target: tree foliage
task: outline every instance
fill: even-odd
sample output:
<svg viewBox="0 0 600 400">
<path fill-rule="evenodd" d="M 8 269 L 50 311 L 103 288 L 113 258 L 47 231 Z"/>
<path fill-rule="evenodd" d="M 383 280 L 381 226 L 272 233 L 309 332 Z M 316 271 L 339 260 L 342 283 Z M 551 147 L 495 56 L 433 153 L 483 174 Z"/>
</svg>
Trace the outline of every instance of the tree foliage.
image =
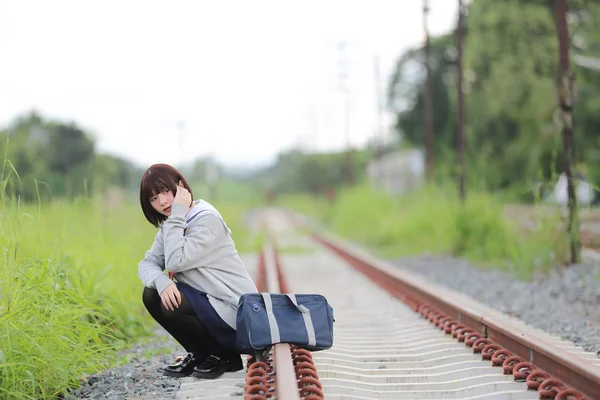
<svg viewBox="0 0 600 400">
<path fill-rule="evenodd" d="M 307 153 L 297 150 L 292 150 L 280 153 L 274 165 L 259 172 L 254 178 L 263 190 L 272 190 L 279 194 L 286 193 L 303 192 L 321 195 L 329 191 L 357 182 L 362 176 L 370 156 L 367 151 L 352 150 L 348 152 L 326 153 Z"/>
<path fill-rule="evenodd" d="M 0 149 L 3 159 L 4 180 L 10 176 L 7 183 L 5 194 L 11 196 L 19 196 L 24 201 L 36 200 L 39 192 L 40 197 L 72 197 L 100 192 L 112 187 L 129 188 L 139 181 L 140 171 L 130 162 L 110 155 L 96 154 L 94 139 L 80 127 L 73 123 L 65 123 L 43 119 L 39 114 L 33 112 L 15 120 L 6 130 L 0 133 Z"/>
<path fill-rule="evenodd" d="M 464 90 L 466 94 L 466 118 L 465 125 L 469 179 L 470 185 L 481 185 L 491 190 L 510 187 L 531 188 L 536 181 L 551 181 L 561 170 L 562 139 L 559 125 L 555 123 L 556 102 L 555 83 L 558 70 L 558 45 L 552 3 L 545 0 L 513 0 L 509 1 L 477 0 L 471 3 L 466 20 L 467 28 L 464 45 Z M 434 96 L 434 127 L 438 167 L 452 165 L 453 161 L 456 126 L 456 93 L 455 36 L 453 32 L 444 36 L 433 38 L 431 51 L 432 81 Z M 397 128 L 402 137 L 415 145 L 422 146 L 424 142 L 424 107 L 423 72 L 406 76 L 415 65 L 422 71 L 423 49 L 412 49 L 400 57 L 390 88 L 390 102 L 397 108 Z M 581 67 L 573 63 L 579 89 L 579 100 L 575 107 L 576 160 L 580 170 L 586 171 L 599 184 L 600 173 L 597 169 L 600 121 L 600 71 Z M 571 36 L 571 54 L 573 59 L 582 56 L 600 57 L 600 4 L 590 1 L 569 1 L 569 20 Z M 399 103 L 399 98 L 409 98 L 404 104 Z"/>
</svg>

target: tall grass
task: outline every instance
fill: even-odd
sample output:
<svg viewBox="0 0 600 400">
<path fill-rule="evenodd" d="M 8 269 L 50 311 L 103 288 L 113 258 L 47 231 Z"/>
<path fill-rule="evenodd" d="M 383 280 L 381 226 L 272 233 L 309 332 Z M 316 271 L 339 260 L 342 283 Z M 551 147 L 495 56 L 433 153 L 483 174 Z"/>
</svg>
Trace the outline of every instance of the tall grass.
<svg viewBox="0 0 600 400">
<path fill-rule="evenodd" d="M 142 218 L 136 208 L 128 206 L 108 211 L 88 200 L 66 203 L 56 202 L 50 205 L 25 206 L 5 200 L 0 217 L 0 328 L 0 397 L 15 399 L 45 399 L 55 397 L 77 383 L 77 379 L 85 374 L 94 372 L 113 361 L 110 356 L 112 351 L 149 332 L 149 320 L 140 306 L 141 284 L 137 276 L 137 263 L 152 240 L 154 232 Z"/>
<path fill-rule="evenodd" d="M 81 198 L 73 202 L 55 201 L 49 204 L 24 205 L 3 196 L 0 201 L 0 399 L 51 399 L 66 393 L 67 388 L 77 386 L 80 378 L 114 364 L 116 351 L 152 333 L 153 322 L 144 309 L 141 301 L 142 285 L 137 276 L 137 264 L 152 242 L 156 231 L 144 218 L 137 204 L 125 203 L 115 207 L 103 198 L 96 200 Z M 221 210 L 232 230 L 241 252 L 252 246 L 252 240 L 245 246 L 247 233 L 243 216 L 244 207 L 233 204 L 224 204 Z"/>
<path fill-rule="evenodd" d="M 564 257 L 564 237 L 557 228 L 558 216 L 546 215 L 537 219 L 537 225 L 528 231 L 524 230 L 518 221 L 508 221 L 503 212 L 503 204 L 491 195 L 484 193 L 470 193 L 464 205 L 460 203 L 454 191 L 443 187 L 426 187 L 399 197 L 394 197 L 364 185 L 340 192 L 335 202 L 329 203 L 319 199 L 314 200 L 307 196 L 281 199 L 282 203 L 295 210 L 309 214 L 323 222 L 326 226 L 342 236 L 356 241 L 372 249 L 382 256 L 391 258 L 395 257 L 428 254 L 448 254 L 476 261 L 481 265 L 494 266 L 508 270 L 521 278 L 529 278 L 536 270 L 545 270 L 552 264 Z"/>
</svg>

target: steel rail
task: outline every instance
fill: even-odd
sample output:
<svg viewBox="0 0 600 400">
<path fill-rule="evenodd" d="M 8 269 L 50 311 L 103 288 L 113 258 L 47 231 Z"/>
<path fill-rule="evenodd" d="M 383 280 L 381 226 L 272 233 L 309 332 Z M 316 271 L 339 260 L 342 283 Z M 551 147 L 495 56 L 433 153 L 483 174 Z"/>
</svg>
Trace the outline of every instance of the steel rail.
<svg viewBox="0 0 600 400">
<path fill-rule="evenodd" d="M 553 393 L 573 393 L 575 389 L 591 399 L 597 398 L 600 393 L 600 368 L 554 345 L 533 333 L 517 326 L 504 315 L 483 308 L 464 295 L 440 288 L 434 293 L 425 281 L 375 258 L 366 252 L 328 233 L 319 231 L 308 221 L 294 213 L 291 217 L 297 224 L 312 228 L 311 234 L 314 239 L 337 254 L 381 287 L 406 303 L 446 331 L 471 346 L 479 340 L 488 347 L 477 346 L 483 357 L 490 359 L 495 356 L 494 366 L 498 363 L 505 367 L 505 373 L 513 373 L 512 369 L 517 363 L 525 369 L 524 362 L 531 364 L 525 373 L 528 378 L 538 377 L 537 387 L 547 388 L 554 387 Z M 511 362 L 505 363 L 512 356 Z"/>
<path fill-rule="evenodd" d="M 271 398 L 273 393 L 278 400 L 323 400 L 322 387 L 310 352 L 287 343 L 279 343 L 272 346 L 268 354 L 264 354 L 264 360 L 257 360 L 253 357 L 249 357 L 245 388 L 244 399 L 251 400 L 262 400 Z M 263 223 L 263 230 L 267 233 L 259 259 L 257 273 L 257 288 L 259 292 L 280 293 L 289 293 L 287 283 L 281 267 L 281 262 L 275 241 L 269 234 L 266 224 Z"/>
<path fill-rule="evenodd" d="M 272 349 L 275 372 L 275 390 L 277 399 L 286 400 L 300 400 L 295 371 L 291 355 L 290 345 L 286 343 L 280 343 L 274 345 Z M 263 249 L 264 254 L 267 290 L 270 293 L 281 293 L 278 270 L 276 264 L 276 259 L 275 246 L 271 240 L 266 240 Z"/>
<path fill-rule="evenodd" d="M 263 354 L 263 359 L 257 359 L 253 356 L 249 356 L 244 396 L 245 400 L 262 400 L 271 398 L 274 393 L 276 398 L 282 400 L 300 400 L 300 398 L 290 345 L 286 343 L 279 343 L 272 346 L 268 354 Z M 259 255 L 256 283 L 259 292 L 280 293 L 279 275 L 275 261 L 275 249 L 273 243 L 267 239 L 263 244 L 263 248 Z"/>
</svg>

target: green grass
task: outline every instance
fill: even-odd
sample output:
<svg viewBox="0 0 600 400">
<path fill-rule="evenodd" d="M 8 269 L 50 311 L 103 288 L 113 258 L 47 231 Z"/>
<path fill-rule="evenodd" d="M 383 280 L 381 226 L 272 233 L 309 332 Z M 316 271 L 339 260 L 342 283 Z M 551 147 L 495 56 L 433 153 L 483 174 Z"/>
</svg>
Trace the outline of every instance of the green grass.
<svg viewBox="0 0 600 400">
<path fill-rule="evenodd" d="M 152 240 L 154 231 L 137 209 L 131 206 L 108 211 L 86 200 L 70 203 L 56 202 L 52 205 L 26 206 L 4 203 L 1 216 L 0 247 L 2 254 L 0 265 L 0 340 L 4 356 L 0 363 L 0 396 L 17 399 L 42 399 L 55 397 L 67 388 L 76 384 L 78 377 L 104 367 L 113 361 L 108 354 L 127 344 L 130 338 L 138 337 L 148 331 L 149 322 L 140 306 L 141 284 L 137 276 L 137 264 Z"/>
<path fill-rule="evenodd" d="M 119 363 L 118 352 L 152 333 L 153 322 L 141 303 L 142 285 L 137 276 L 137 264 L 152 243 L 156 230 L 144 218 L 138 205 L 127 203 L 115 208 L 103 207 L 102 203 L 86 199 L 69 202 L 23 206 L 14 201 L 0 198 L 0 345 L 0 399 L 51 399 L 65 393 L 67 388 L 77 386 L 81 377 Z M 244 207 L 234 204 L 216 204 L 230 226 L 240 251 L 250 251 L 256 247 L 256 238 L 245 229 Z"/>
<path fill-rule="evenodd" d="M 341 236 L 356 241 L 383 257 L 390 258 L 427 254 L 449 254 L 469 259 L 483 266 L 491 266 L 508 270 L 518 277 L 525 279 L 530 278 L 536 271 L 543 270 L 564 257 L 564 236 L 555 228 L 558 218 L 549 214 L 539 218 L 537 227 L 531 232 L 525 233 L 517 221 L 509 221 L 503 213 L 503 204 L 491 195 L 484 193 L 470 193 L 463 207 L 452 189 L 428 187 L 399 197 L 393 197 L 365 186 L 360 186 L 340 192 L 336 201 L 332 203 L 306 196 L 281 198 L 280 203 L 299 212 L 307 214 L 321 221 L 326 228 Z"/>
</svg>

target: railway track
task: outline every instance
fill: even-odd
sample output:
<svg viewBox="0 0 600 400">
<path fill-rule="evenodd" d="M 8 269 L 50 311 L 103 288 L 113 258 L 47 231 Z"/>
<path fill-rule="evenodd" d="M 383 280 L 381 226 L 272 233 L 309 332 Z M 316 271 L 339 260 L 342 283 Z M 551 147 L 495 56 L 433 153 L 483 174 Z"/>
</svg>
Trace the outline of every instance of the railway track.
<svg viewBox="0 0 600 400">
<path fill-rule="evenodd" d="M 248 399 L 399 399 L 600 399 L 600 360 L 572 344 L 531 328 L 513 318 L 505 316 L 462 295 L 431 284 L 418 277 L 403 272 L 331 236 L 314 232 L 311 237 L 298 233 L 295 227 L 301 225 L 306 232 L 307 222 L 280 211 L 270 211 L 265 216 L 265 223 L 269 231 L 263 252 L 259 258 L 256 279 L 260 290 L 286 293 L 319 293 L 325 295 L 333 307 L 335 316 L 333 349 L 311 353 L 282 344 L 274 346 L 266 363 L 248 361 L 248 373 L 227 374 L 216 381 L 184 381 L 177 398 L 229 398 L 236 396 Z M 289 246 L 307 250 L 293 254 L 276 251 Z"/>
</svg>

